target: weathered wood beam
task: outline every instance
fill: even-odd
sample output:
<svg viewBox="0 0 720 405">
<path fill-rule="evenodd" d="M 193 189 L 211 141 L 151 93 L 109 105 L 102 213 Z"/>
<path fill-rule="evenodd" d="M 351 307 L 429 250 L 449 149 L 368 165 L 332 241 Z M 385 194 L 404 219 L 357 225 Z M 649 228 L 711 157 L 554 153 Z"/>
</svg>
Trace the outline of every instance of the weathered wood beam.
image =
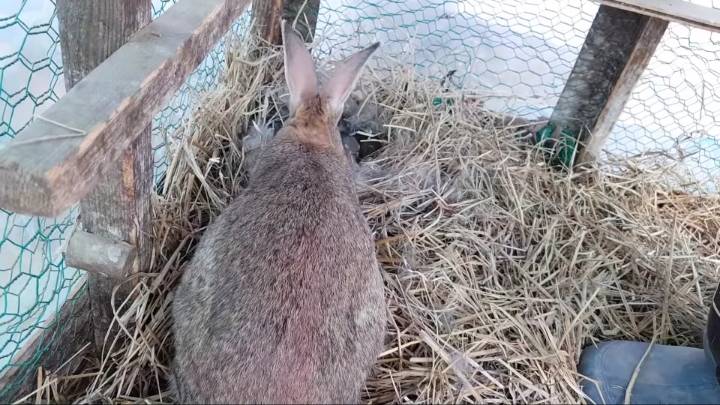
<svg viewBox="0 0 720 405">
<path fill-rule="evenodd" d="M 249 0 L 180 0 L 164 14 L 141 30 L 80 82 L 59 101 L 29 125 L 18 138 L 6 143 L 0 154 L 0 207 L 20 213 L 47 216 L 56 216 L 78 202 L 95 186 L 110 162 L 115 162 L 149 124 L 154 114 L 174 93 L 247 7 Z"/>
<path fill-rule="evenodd" d="M 67 90 L 71 89 L 109 56 L 128 41 L 130 37 L 151 21 L 152 8 L 149 0 L 125 0 L 121 2 L 102 0 L 95 1 L 91 0 L 80 1 L 76 0 L 57 0 L 56 8 L 61 31 L 60 39 L 63 59 L 63 73 Z"/>
<path fill-rule="evenodd" d="M 137 254 L 137 250 L 135 246 L 115 238 L 109 238 L 87 232 L 76 228 L 68 243 L 65 255 L 65 259 L 68 266 L 94 273 L 99 273 L 107 277 L 123 280 L 127 275 L 131 274 Z"/>
<path fill-rule="evenodd" d="M 284 0 L 253 0 L 252 7 L 252 20 L 251 31 L 252 35 L 262 39 L 273 45 L 277 45 L 281 44 L 280 27 Z"/>
<path fill-rule="evenodd" d="M 146 124 L 117 161 L 107 163 L 100 175 L 100 180 L 81 202 L 79 224 L 70 238 L 65 257 L 69 265 L 88 270 L 88 293 L 92 326 L 90 330 L 95 346 L 96 353 L 100 354 L 113 317 L 112 311 L 113 289 L 119 284 L 121 288 L 115 299 L 122 303 L 130 286 L 121 282 L 137 267 L 148 265 L 144 257 L 138 257 L 136 253 L 138 249 L 146 248 L 150 225 L 150 195 L 152 187 L 152 154 L 150 125 Z M 71 89 L 121 47 L 140 29 L 150 23 L 152 6 L 150 0 L 58 0 L 57 6 L 66 85 Z"/>
<path fill-rule="evenodd" d="M 77 232 L 73 235 L 82 239 L 69 241 L 74 247 L 83 244 L 79 249 L 73 249 L 68 245 L 68 259 L 80 261 L 77 266 L 88 271 L 88 291 L 96 350 L 100 352 L 114 316 L 112 311 L 113 291 L 119 285 L 114 301 L 118 308 L 132 288 L 132 284 L 124 281 L 129 275 L 149 269 L 151 254 L 151 198 L 153 182 L 153 160 L 150 124 L 122 154 L 119 161 L 111 164 L 92 191 L 80 201 L 80 225 L 87 234 Z M 116 256 L 115 264 L 111 256 Z M 94 258 L 92 253 L 99 253 Z"/>
<path fill-rule="evenodd" d="M 301 36 L 305 42 L 309 43 L 313 42 L 320 8 L 320 0 L 285 0 L 285 4 L 283 17 L 293 23 L 293 27 Z"/>
<path fill-rule="evenodd" d="M 315 32 L 320 6 L 320 0 L 253 0 L 252 9 L 252 31 L 253 35 L 260 37 L 270 44 L 275 45 L 281 45 L 281 40 L 280 23 L 283 18 L 295 23 L 294 27 L 306 42 L 312 42 Z"/>
<path fill-rule="evenodd" d="M 585 145 L 581 152 L 579 162 L 595 159 L 598 155 L 631 94 L 632 90 L 649 62 L 668 25 L 667 21 L 607 6 L 601 6 L 588 33 L 584 44 L 551 117 L 550 122 L 556 126 L 556 140 L 559 132 L 564 130 L 577 135 L 581 145 Z"/>
<path fill-rule="evenodd" d="M 669 21 L 713 31 L 720 31 L 720 9 L 698 5 L 685 0 L 595 0 L 605 5 Z"/>
</svg>

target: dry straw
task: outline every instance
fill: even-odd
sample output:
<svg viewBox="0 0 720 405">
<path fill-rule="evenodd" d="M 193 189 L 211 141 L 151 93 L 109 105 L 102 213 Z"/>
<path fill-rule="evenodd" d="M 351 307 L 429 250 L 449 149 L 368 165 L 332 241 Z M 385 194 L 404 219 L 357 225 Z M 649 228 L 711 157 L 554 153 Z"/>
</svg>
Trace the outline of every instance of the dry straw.
<svg viewBox="0 0 720 405">
<path fill-rule="evenodd" d="M 400 402 L 576 402 L 582 399 L 577 364 L 582 347 L 604 339 L 656 340 L 657 344 L 700 345 L 709 298 L 720 277 L 720 200 L 673 192 L 666 180 L 677 175 L 672 169 L 637 160 L 608 162 L 602 169 L 567 173 L 551 169 L 527 140 L 525 124 L 484 110 L 482 98 L 466 88 L 462 93 L 444 92 L 437 81 L 424 79 L 407 69 L 366 72 L 359 93 L 364 104 L 378 106 L 385 147 L 364 162 L 359 190 L 361 202 L 373 231 L 386 288 L 388 310 L 387 343 L 368 381 L 364 398 L 371 403 Z M 221 85 L 206 96 L 170 151 L 172 159 L 155 205 L 155 249 L 152 269 L 136 278 L 132 295 L 117 311 L 116 322 L 123 326 L 117 335 L 107 337 L 106 356 L 79 374 L 67 377 L 43 375 L 29 400 L 113 401 L 118 402 L 171 401 L 167 393 L 168 360 L 172 355 L 170 307 L 174 285 L 204 228 L 242 188 L 246 180 L 241 138 L 253 124 L 278 118 L 283 90 L 277 52 L 251 61 L 241 49 L 231 53 Z"/>
</svg>

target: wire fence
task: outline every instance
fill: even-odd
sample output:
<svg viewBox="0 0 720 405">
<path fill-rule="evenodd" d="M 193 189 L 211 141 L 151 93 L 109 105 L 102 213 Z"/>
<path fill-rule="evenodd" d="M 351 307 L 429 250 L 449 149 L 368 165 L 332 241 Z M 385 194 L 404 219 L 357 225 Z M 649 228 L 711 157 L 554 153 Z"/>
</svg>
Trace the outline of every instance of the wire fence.
<svg viewBox="0 0 720 405">
<path fill-rule="evenodd" d="M 52 320 L 73 290 L 82 287 L 82 273 L 66 267 L 62 254 L 63 242 L 68 235 L 76 216 L 72 212 L 55 219 L 35 218 L 0 210 L 0 298 L 0 375 L 13 371 L 19 381 L 28 373 L 32 373 L 45 348 L 40 346 L 31 354 L 22 349 L 40 331 L 51 326 Z M 30 121 L 34 114 L 39 113 L 63 95 L 62 65 L 54 3 L 44 2 L 14 1 L 0 4 L 0 108 L 2 115 L 0 126 L 0 145 L 18 134 Z M 16 389 L 13 383 L 0 387 L 0 396 L 4 397 Z"/>
<path fill-rule="evenodd" d="M 549 117 L 576 59 L 599 5 L 588 0 L 323 0 L 317 28 L 315 52 L 321 57 L 336 58 L 378 39 L 382 44 L 383 60 L 414 67 L 421 74 L 450 83 L 458 88 L 471 88 L 487 93 L 486 108 L 531 119 Z M 717 193 L 720 167 L 720 34 L 672 24 L 632 95 L 605 148 L 604 158 L 622 158 L 643 154 L 677 165 L 688 173 L 686 191 Z M 40 329 L 47 328 L 69 295 L 84 288 L 83 272 L 66 267 L 62 255 L 65 238 L 69 236 L 77 213 L 73 211 L 56 219 L 34 218 L 0 210 L 0 357 L 0 375 L 12 369 L 32 374 L 44 347 L 23 355 L 23 345 Z M 54 0 L 3 0 L 0 6 L 0 154 L 3 142 L 18 135 L 31 119 L 65 94 Z M 153 144 L 156 181 L 161 177 L 168 164 L 167 152 L 199 94 L 214 87 L 225 61 L 222 43 L 207 58 L 169 104 L 153 121 Z M 153 11 L 156 16 L 172 5 L 174 0 L 153 0 Z M 700 5 L 720 7 L 720 0 L 692 0 Z M 233 29 L 240 33 L 246 25 L 246 16 Z M 0 396 L 14 387 L 0 387 Z"/>
<path fill-rule="evenodd" d="M 65 264 L 63 255 L 66 239 L 72 232 L 77 214 L 76 208 L 55 219 L 25 216 L 0 209 L 0 343 L 0 376 L 10 372 L 17 383 L 0 386 L 0 398 L 11 397 L 25 377 L 36 372 L 36 365 L 54 341 L 49 340 L 28 350 L 29 344 L 43 329 L 56 328 L 53 336 L 58 336 L 65 325 L 54 323 L 63 305 L 73 305 L 85 292 L 84 272 L 69 267 Z M 2 114 L 0 125 L 0 145 L 19 134 L 34 118 L 65 94 L 57 17 L 54 0 L 33 1 L 21 0 L 0 3 L 0 110 Z M 153 130 L 156 138 L 162 139 L 166 132 L 178 127 L 179 116 L 189 107 L 188 96 L 195 88 L 199 91 L 211 85 L 220 65 L 211 59 L 200 66 L 197 76 L 204 78 L 187 84 L 170 105 L 156 117 Z M 155 0 L 153 4 L 153 14 L 157 16 L 170 6 L 175 0 Z M 158 172 L 163 171 L 163 160 L 156 158 Z M 154 145 L 157 157 L 162 149 L 160 145 Z"/>
<path fill-rule="evenodd" d="M 320 49 L 323 54 L 344 53 L 350 48 L 378 40 L 383 42 L 382 52 L 402 63 L 411 63 L 421 73 L 441 80 L 450 74 L 456 87 L 470 87 L 488 92 L 489 96 L 485 106 L 492 110 L 534 119 L 549 118 L 569 75 L 599 6 L 590 0 L 546 0 L 470 1 L 420 0 L 344 1 L 330 1 L 321 11 Z M 687 180 L 681 186 L 689 192 L 717 193 L 720 176 L 720 64 L 720 33 L 671 23 L 651 62 L 641 78 L 604 149 L 604 158 L 623 158 L 644 154 L 686 173 Z M 699 5 L 720 7 L 718 0 L 692 0 Z"/>
<path fill-rule="evenodd" d="M 25 216 L 0 209 L 0 281 L 0 377 L 7 372 L 13 372 L 18 385 L 28 374 L 35 373 L 37 364 L 54 341 L 50 340 L 40 345 L 34 345 L 30 353 L 27 348 L 40 331 L 53 327 L 57 337 L 65 325 L 56 325 L 55 320 L 63 304 L 72 305 L 86 292 L 84 272 L 67 266 L 63 257 L 66 240 L 71 235 L 78 212 L 75 208 L 55 219 Z M 3 115 L 0 125 L 0 154 L 3 143 L 17 135 L 39 114 L 65 94 L 58 24 L 54 0 L 17 0 L 16 4 L 0 3 L 0 109 Z M 176 139 L 178 131 L 198 96 L 216 85 L 225 60 L 225 40 L 222 40 L 210 53 L 166 106 L 154 117 L 152 129 L 155 181 L 159 181 L 167 167 L 168 145 Z M 152 0 L 153 18 L 158 17 L 177 0 Z M 0 387 L 0 398 L 8 397 L 18 388 L 16 383 Z M 247 14 L 233 25 L 232 32 L 242 32 L 248 20 Z"/>
</svg>

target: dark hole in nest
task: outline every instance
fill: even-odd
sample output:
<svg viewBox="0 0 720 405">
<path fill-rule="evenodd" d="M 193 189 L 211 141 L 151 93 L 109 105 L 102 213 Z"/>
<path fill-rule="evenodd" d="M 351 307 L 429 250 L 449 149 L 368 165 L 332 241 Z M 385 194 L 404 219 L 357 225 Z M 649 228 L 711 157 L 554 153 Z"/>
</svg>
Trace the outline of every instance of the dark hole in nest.
<svg viewBox="0 0 720 405">
<path fill-rule="evenodd" d="M 345 148 L 353 157 L 358 162 L 371 156 L 381 149 L 387 139 L 384 132 L 379 107 L 373 102 L 365 102 L 361 99 L 356 97 L 351 97 L 346 104 L 344 112 L 339 124 L 339 129 Z"/>
<path fill-rule="evenodd" d="M 352 95 L 346 103 L 343 114 L 338 124 L 338 128 L 344 148 L 353 159 L 358 163 L 376 154 L 386 144 L 387 136 L 384 130 L 382 113 L 379 107 L 367 97 L 359 95 Z M 257 131 L 266 131 L 270 134 L 276 134 L 282 127 L 284 121 L 288 119 L 289 111 L 286 103 L 271 104 L 271 108 L 265 113 L 266 119 L 259 117 L 255 120 L 257 127 L 251 126 L 248 130 L 248 137 Z"/>
</svg>

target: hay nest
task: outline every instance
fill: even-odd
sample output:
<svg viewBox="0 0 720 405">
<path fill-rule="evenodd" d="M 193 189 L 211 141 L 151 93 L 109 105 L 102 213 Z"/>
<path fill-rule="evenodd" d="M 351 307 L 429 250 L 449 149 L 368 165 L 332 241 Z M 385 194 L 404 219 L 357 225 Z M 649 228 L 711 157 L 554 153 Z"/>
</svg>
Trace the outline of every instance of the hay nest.
<svg viewBox="0 0 720 405">
<path fill-rule="evenodd" d="M 483 110 L 483 94 L 447 91 L 439 81 L 424 79 L 405 67 L 390 71 L 367 71 L 357 92 L 355 118 L 363 108 L 375 108 L 381 134 L 368 134 L 381 147 L 361 162 L 363 178 L 359 185 L 361 202 L 374 235 L 386 288 L 389 318 L 385 350 L 378 359 L 363 396 L 369 402 L 576 402 L 582 400 L 577 363 L 583 347 L 605 339 L 626 339 L 699 346 L 709 301 L 720 275 L 720 201 L 673 192 L 666 184 L 673 168 L 658 168 L 638 160 L 609 162 L 602 168 L 572 174 L 548 168 L 540 151 L 527 142 L 527 124 Z M 256 124 L 283 119 L 282 80 L 277 51 L 251 60 L 242 49 L 231 52 L 221 84 L 202 101 L 176 143 L 171 145 L 172 160 L 155 204 L 154 267 L 139 279 L 130 298 L 118 309 L 116 319 L 124 327 L 106 343 L 107 356 L 79 376 L 45 378 L 33 399 L 133 402 L 144 401 L 171 401 L 165 388 L 172 348 L 170 333 L 172 289 L 205 227 L 246 183 L 242 138 Z"/>
</svg>

